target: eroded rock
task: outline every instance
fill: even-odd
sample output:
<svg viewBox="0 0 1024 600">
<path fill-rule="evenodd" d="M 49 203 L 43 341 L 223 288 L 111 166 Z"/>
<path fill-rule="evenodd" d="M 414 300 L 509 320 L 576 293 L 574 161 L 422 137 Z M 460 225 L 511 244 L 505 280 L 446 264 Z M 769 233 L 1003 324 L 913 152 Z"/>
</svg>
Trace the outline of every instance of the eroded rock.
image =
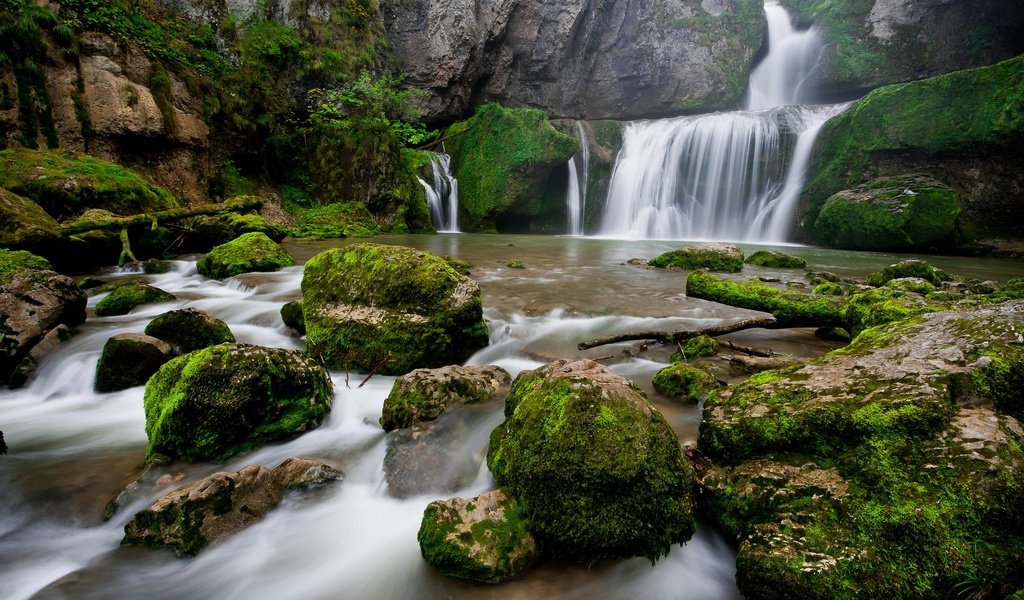
<svg viewBox="0 0 1024 600">
<path fill-rule="evenodd" d="M 465 366 L 451 365 L 434 369 L 417 369 L 398 378 L 384 402 L 381 424 L 385 431 L 411 426 L 417 422 L 432 420 L 438 417 L 445 408 L 457 404 L 479 404 L 500 400 L 508 391 L 512 379 L 505 369 L 491 365 L 485 366 Z"/>
</svg>

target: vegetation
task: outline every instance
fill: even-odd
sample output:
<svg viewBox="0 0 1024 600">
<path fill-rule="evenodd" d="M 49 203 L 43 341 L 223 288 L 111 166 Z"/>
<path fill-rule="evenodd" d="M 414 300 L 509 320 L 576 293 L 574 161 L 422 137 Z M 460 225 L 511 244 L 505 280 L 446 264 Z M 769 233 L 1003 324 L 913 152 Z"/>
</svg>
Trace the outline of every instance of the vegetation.
<svg viewBox="0 0 1024 600">
<path fill-rule="evenodd" d="M 702 401 L 711 394 L 716 394 L 718 386 L 716 378 L 709 373 L 701 369 L 682 362 L 677 362 L 656 372 L 652 381 L 655 390 L 664 395 L 678 398 L 695 403 Z"/>
</svg>

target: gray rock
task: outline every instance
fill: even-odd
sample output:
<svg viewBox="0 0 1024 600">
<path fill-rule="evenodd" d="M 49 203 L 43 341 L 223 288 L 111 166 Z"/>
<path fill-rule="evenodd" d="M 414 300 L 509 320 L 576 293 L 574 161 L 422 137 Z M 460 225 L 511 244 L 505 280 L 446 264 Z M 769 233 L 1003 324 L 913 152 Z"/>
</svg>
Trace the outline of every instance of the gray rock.
<svg viewBox="0 0 1024 600">
<path fill-rule="evenodd" d="M 398 378 L 384 402 L 381 423 L 385 431 L 410 426 L 417 422 L 436 419 L 445 408 L 456 404 L 477 404 L 500 400 L 507 394 L 512 379 L 505 369 L 491 365 L 485 366 L 464 366 L 453 365 L 434 369 L 417 369 Z"/>
<path fill-rule="evenodd" d="M 157 317 L 146 326 L 144 333 L 169 343 L 178 354 L 185 354 L 199 349 L 226 342 L 234 342 L 235 338 L 226 323 L 206 312 L 193 308 L 187 308 L 168 312 Z"/>
<path fill-rule="evenodd" d="M 155 337 L 134 333 L 122 333 L 109 338 L 105 344 L 97 364 L 94 388 L 98 392 L 111 392 L 145 384 L 148 379 L 165 363 L 175 356 L 175 352 L 169 344 Z"/>
</svg>

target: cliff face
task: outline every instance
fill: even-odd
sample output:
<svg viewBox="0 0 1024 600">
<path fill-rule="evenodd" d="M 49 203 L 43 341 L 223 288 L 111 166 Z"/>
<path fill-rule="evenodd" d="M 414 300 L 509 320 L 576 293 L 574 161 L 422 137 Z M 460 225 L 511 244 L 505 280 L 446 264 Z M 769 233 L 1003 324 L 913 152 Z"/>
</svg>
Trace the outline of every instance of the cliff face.
<svg viewBox="0 0 1024 600">
<path fill-rule="evenodd" d="M 506 105 L 542 108 L 553 117 L 588 118 L 627 118 L 732 107 L 742 99 L 750 66 L 764 38 L 761 0 L 586 0 L 582 2 L 498 0 L 380 0 L 380 6 L 386 29 L 408 83 L 427 90 L 426 117 L 436 122 L 464 116 L 473 106 L 492 100 Z"/>
</svg>

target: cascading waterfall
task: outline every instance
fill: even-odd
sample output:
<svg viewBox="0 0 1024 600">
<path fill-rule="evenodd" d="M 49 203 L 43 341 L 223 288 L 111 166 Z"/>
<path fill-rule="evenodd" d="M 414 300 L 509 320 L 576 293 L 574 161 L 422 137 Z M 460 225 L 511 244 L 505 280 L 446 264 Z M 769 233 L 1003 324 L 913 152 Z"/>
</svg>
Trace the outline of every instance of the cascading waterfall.
<svg viewBox="0 0 1024 600">
<path fill-rule="evenodd" d="M 577 139 L 579 144 L 579 150 L 568 162 L 568 169 L 569 177 L 566 203 L 567 207 L 568 224 L 567 231 L 568 235 L 579 236 L 584 235 L 583 224 L 583 217 L 585 208 L 589 167 L 589 148 L 585 130 L 581 122 L 577 121 L 576 126 Z"/>
<path fill-rule="evenodd" d="M 817 30 L 795 31 L 784 8 L 772 2 L 764 4 L 768 27 L 768 54 L 750 75 L 746 110 L 733 112 L 628 123 L 623 132 L 623 144 L 615 163 L 599 234 L 610 237 L 658 239 L 725 239 L 739 241 L 784 242 L 816 135 L 826 120 L 842 111 L 846 106 L 798 106 L 809 94 L 823 47 Z"/>
<path fill-rule="evenodd" d="M 447 233 L 458 232 L 457 214 L 458 210 L 458 181 L 450 172 L 450 156 L 443 153 L 431 153 L 431 164 L 433 176 L 433 186 L 419 177 L 418 180 L 424 188 L 431 214 L 432 224 L 437 231 Z"/>
</svg>

